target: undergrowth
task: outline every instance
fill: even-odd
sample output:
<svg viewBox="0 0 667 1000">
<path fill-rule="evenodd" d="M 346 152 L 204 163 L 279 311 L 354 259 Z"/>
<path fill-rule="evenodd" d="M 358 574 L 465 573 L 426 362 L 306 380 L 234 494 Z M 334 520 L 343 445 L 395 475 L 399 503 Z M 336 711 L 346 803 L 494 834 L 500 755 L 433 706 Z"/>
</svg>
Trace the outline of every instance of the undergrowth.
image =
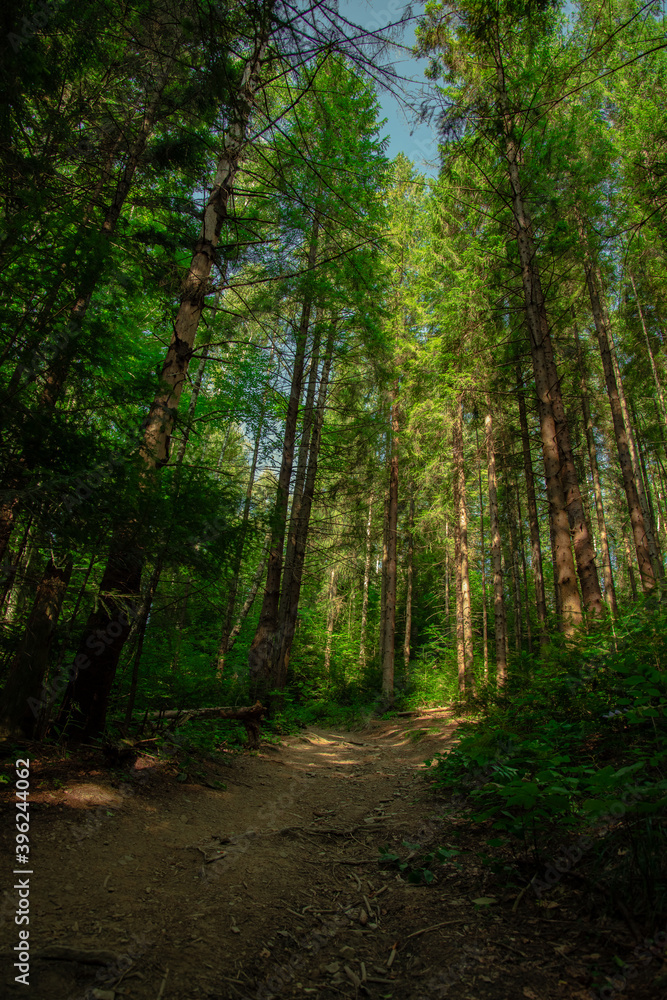
<svg viewBox="0 0 667 1000">
<path fill-rule="evenodd" d="M 559 881 L 586 854 L 585 867 L 596 888 L 611 903 L 653 922 L 667 913 L 667 615 L 664 608 L 641 608 L 623 616 L 612 632 L 607 621 L 576 642 L 555 641 L 536 658 L 524 658 L 501 695 L 487 689 L 479 700 L 477 717 L 461 724 L 456 748 L 430 759 L 429 778 L 436 790 L 449 796 L 452 808 L 463 811 L 472 827 L 488 832 L 490 849 L 509 850 L 515 858 L 531 859 L 535 891 L 549 888 L 549 865 Z M 553 865 L 555 843 L 576 845 L 560 852 L 560 868 Z"/>
</svg>

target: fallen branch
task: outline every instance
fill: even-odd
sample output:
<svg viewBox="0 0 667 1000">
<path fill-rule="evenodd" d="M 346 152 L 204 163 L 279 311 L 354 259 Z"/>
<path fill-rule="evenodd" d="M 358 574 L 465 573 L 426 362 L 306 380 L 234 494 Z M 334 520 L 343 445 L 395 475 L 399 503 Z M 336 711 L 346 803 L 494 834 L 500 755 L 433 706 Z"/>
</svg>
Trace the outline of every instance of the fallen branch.
<svg viewBox="0 0 667 1000">
<path fill-rule="evenodd" d="M 249 747 L 255 749 L 259 746 L 260 724 L 266 711 L 259 701 L 252 706 L 246 706 L 238 708 L 230 707 L 206 707 L 197 709 L 181 710 L 164 710 L 152 713 L 147 716 L 149 721 L 173 720 L 173 727 L 180 726 L 194 719 L 222 718 L 239 720 L 245 726 Z"/>
</svg>

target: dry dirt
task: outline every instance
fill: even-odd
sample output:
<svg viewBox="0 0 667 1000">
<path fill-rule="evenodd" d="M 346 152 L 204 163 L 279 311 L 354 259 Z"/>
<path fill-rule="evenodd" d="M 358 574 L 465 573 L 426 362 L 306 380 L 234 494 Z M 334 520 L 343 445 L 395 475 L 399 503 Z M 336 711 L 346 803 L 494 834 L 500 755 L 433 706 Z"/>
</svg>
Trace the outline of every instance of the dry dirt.
<svg viewBox="0 0 667 1000">
<path fill-rule="evenodd" d="M 174 769 L 145 755 L 127 770 L 102 768 L 99 757 L 62 764 L 65 781 L 53 779 L 53 764 L 34 762 L 31 791 L 30 986 L 16 985 L 10 955 L 18 939 L 13 885 L 14 805 L 8 788 L 2 802 L 3 900 L 0 915 L 3 996 L 47 1000 L 248 1000 L 367 997 L 388 1000 L 489 1000 L 590 998 L 591 968 L 603 966 L 614 975 L 614 953 L 637 944 L 622 927 L 592 923 L 572 909 L 572 893 L 557 885 L 547 900 L 511 887 L 482 864 L 483 838 L 473 841 L 464 823 L 432 795 L 422 777 L 425 759 L 450 745 L 457 724 L 445 711 L 388 722 L 376 720 L 355 733 L 313 728 L 256 752 L 229 753 L 197 783 L 177 781 Z M 410 885 L 394 870 L 381 869 L 378 849 L 388 844 L 405 858 L 403 843 L 462 848 L 459 864 L 435 865 L 436 881 L 430 885 Z M 608 995 L 616 999 L 665 995 L 633 983 Z M 654 984 L 661 967 L 654 964 L 648 974 Z"/>
</svg>

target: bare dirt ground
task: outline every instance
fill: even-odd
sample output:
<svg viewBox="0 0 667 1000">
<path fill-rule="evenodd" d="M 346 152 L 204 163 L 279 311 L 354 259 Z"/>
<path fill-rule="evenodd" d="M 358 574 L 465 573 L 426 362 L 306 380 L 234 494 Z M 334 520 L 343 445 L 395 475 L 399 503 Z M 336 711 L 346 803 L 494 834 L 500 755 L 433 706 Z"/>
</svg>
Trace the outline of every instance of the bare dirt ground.
<svg viewBox="0 0 667 1000">
<path fill-rule="evenodd" d="M 199 774 L 197 783 L 176 781 L 175 769 L 146 756 L 124 770 L 103 768 L 100 757 L 34 765 L 31 784 L 30 986 L 15 983 L 11 955 L 18 938 L 13 870 L 15 805 L 7 785 L 2 800 L 3 896 L 0 913 L 1 987 L 4 996 L 46 1000 L 247 1000 L 368 997 L 386 1000 L 489 1000 L 590 998 L 595 968 L 615 973 L 614 955 L 629 953 L 637 942 L 624 926 L 582 915 L 576 892 L 557 885 L 546 899 L 510 887 L 483 864 L 484 841 L 433 796 L 423 778 L 424 760 L 451 745 L 456 723 L 446 711 L 387 722 L 376 720 L 355 733 L 313 728 L 255 752 L 231 753 Z M 412 885 L 378 863 L 379 849 L 388 845 L 405 858 L 404 843 L 460 848 L 459 864 L 436 865 L 434 884 Z M 603 995 L 615 999 L 666 996 L 658 958 L 634 981 Z"/>
</svg>

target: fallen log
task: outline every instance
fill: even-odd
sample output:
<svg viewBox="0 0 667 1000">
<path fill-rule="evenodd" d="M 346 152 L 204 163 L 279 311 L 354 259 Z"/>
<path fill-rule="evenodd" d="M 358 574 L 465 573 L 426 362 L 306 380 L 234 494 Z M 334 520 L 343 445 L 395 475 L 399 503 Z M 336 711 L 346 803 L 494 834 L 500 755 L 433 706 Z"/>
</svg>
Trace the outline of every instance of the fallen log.
<svg viewBox="0 0 667 1000">
<path fill-rule="evenodd" d="M 244 725 L 247 735 L 248 746 L 254 749 L 258 749 L 260 734 L 260 723 L 266 711 L 259 701 L 252 706 L 234 707 L 207 707 L 195 709 L 186 709 L 164 710 L 148 714 L 147 719 L 151 721 L 173 720 L 172 724 L 174 728 L 195 719 L 218 718 L 239 720 Z"/>
</svg>

